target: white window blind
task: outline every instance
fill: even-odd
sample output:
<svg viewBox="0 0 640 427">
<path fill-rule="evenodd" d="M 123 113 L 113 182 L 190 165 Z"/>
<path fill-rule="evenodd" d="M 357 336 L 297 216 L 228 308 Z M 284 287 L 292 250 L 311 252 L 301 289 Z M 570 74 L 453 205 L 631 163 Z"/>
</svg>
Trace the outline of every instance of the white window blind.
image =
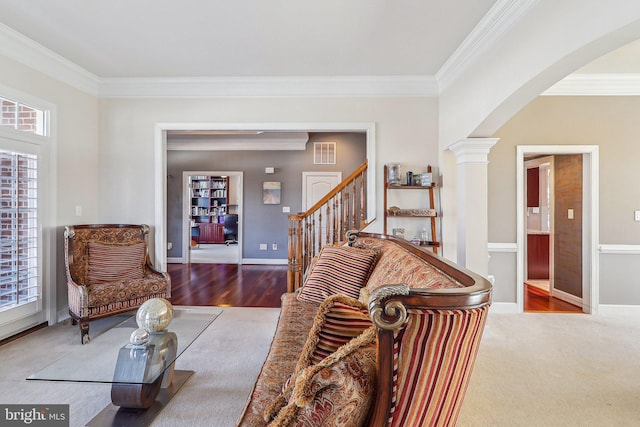
<svg viewBox="0 0 640 427">
<path fill-rule="evenodd" d="M 37 200 L 38 202 L 37 173 L 37 155 L 0 150 L 0 311 L 37 301 L 41 294 L 39 277 Z"/>
</svg>

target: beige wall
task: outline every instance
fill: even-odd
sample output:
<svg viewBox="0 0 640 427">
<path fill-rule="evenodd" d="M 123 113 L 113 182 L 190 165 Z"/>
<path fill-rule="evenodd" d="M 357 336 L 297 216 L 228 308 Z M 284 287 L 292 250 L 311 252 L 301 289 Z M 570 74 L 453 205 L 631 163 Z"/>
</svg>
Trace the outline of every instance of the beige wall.
<svg viewBox="0 0 640 427">
<path fill-rule="evenodd" d="M 640 155 L 638 140 L 640 133 L 640 122 L 637 118 L 640 107 L 640 97 L 539 97 L 522 110 L 494 134 L 501 139 L 489 154 L 489 243 L 516 243 L 516 145 L 598 145 L 600 151 L 599 226 L 600 230 L 599 241 L 601 245 L 640 245 L 640 222 L 634 221 L 634 210 L 640 210 L 640 186 L 634 184 L 640 180 L 640 169 L 635 164 Z M 597 257 L 600 263 L 600 304 L 640 304 L 640 293 L 632 290 L 638 287 L 627 272 L 634 271 L 639 259 L 638 255 L 628 254 L 609 254 Z M 515 296 L 515 278 L 510 276 L 515 256 L 508 257 L 502 256 L 503 264 L 492 261 L 490 273 L 503 278 L 496 283 L 496 295 Z M 612 268 L 625 264 L 627 269 Z M 511 298 L 496 301 L 515 302 Z"/>
<path fill-rule="evenodd" d="M 516 242 L 515 189 L 516 145 L 599 145 L 600 151 L 600 244 L 640 244 L 640 222 L 634 222 L 633 211 L 640 210 L 640 186 L 633 184 L 640 179 L 640 169 L 635 164 L 640 155 L 640 145 L 637 138 L 640 133 L 640 122 L 637 118 L 640 110 L 640 97 L 538 97 L 494 134 L 501 139 L 489 155 L 489 242 Z"/>
</svg>

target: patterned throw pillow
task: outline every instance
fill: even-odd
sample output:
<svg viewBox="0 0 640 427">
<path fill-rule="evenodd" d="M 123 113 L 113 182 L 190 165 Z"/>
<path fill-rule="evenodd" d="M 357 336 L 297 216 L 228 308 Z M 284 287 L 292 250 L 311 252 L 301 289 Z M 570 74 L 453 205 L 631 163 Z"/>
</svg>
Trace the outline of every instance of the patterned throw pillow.
<svg viewBox="0 0 640 427">
<path fill-rule="evenodd" d="M 357 299 L 361 288 L 365 286 L 369 276 L 379 257 L 379 252 L 375 250 L 368 250 L 353 248 L 346 246 L 327 246 L 322 249 L 316 262 L 297 298 L 302 302 L 321 303 L 331 295 L 340 294 Z"/>
<path fill-rule="evenodd" d="M 335 295 L 326 299 L 320 306 L 308 335 L 307 339 L 292 375 L 283 386 L 283 392 L 265 409 L 264 416 L 266 422 L 270 421 L 289 400 L 295 384 L 301 372 L 310 366 L 318 364 L 368 329 L 373 325 L 366 306 L 357 300 L 341 295 Z"/>
<path fill-rule="evenodd" d="M 361 426 L 366 421 L 374 397 L 376 382 L 376 352 L 375 348 L 376 334 L 375 327 L 372 326 L 355 338 L 319 363 L 308 367 L 302 371 L 296 380 L 294 389 L 287 403 L 268 426 L 275 427 L 307 426 L 311 427 L 336 426 Z"/>
<path fill-rule="evenodd" d="M 117 244 L 88 241 L 88 285 L 97 284 L 125 280 L 132 280 L 144 278 L 145 242 L 134 242 L 130 244 Z"/>
<path fill-rule="evenodd" d="M 331 354 L 335 352 L 338 348 L 357 336 L 373 325 L 366 306 L 359 301 L 340 295 L 335 295 L 327 299 L 320 307 L 296 367 L 296 371 L 300 371 L 310 365 L 318 363 Z"/>
</svg>

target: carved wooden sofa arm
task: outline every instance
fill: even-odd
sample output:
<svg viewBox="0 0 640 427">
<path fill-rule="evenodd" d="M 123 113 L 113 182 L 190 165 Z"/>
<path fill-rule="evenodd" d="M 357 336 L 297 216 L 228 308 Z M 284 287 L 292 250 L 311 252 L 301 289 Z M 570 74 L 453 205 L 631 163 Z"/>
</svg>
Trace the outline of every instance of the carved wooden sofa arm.
<svg viewBox="0 0 640 427">
<path fill-rule="evenodd" d="M 491 285 L 487 280 L 440 257 L 398 238 L 361 232 L 351 235 L 351 243 L 362 237 L 390 240 L 458 282 L 458 287 L 437 289 L 413 287 L 402 283 L 379 287 L 369 296 L 369 313 L 377 329 L 377 386 L 373 409 L 370 415 L 368 426 L 446 426 L 455 424 L 468 383 L 476 356 L 491 300 Z"/>
</svg>

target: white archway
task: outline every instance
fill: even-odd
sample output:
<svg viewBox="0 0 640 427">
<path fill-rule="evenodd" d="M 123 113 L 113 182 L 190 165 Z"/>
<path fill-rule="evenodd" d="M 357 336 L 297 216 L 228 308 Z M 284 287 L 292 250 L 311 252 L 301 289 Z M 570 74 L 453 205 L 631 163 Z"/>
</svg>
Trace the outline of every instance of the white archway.
<svg viewBox="0 0 640 427">
<path fill-rule="evenodd" d="M 508 120 L 532 100 L 565 76 L 594 59 L 640 37 L 640 3 L 617 0 L 604 4 L 597 0 L 585 0 L 570 9 L 565 2 L 537 2 L 530 11 L 482 47 L 482 51 L 469 60 L 470 65 L 442 91 L 440 98 L 439 136 L 440 146 L 440 165 L 443 176 L 442 202 L 443 216 L 443 237 L 448 243 L 445 247 L 444 257 L 456 260 L 458 249 L 456 244 L 458 232 L 457 199 L 459 193 L 465 194 L 466 189 L 457 187 L 456 178 L 456 158 L 447 148 L 452 144 L 469 137 L 491 137 Z M 463 228 L 467 233 L 474 233 L 473 226 Z"/>
</svg>

